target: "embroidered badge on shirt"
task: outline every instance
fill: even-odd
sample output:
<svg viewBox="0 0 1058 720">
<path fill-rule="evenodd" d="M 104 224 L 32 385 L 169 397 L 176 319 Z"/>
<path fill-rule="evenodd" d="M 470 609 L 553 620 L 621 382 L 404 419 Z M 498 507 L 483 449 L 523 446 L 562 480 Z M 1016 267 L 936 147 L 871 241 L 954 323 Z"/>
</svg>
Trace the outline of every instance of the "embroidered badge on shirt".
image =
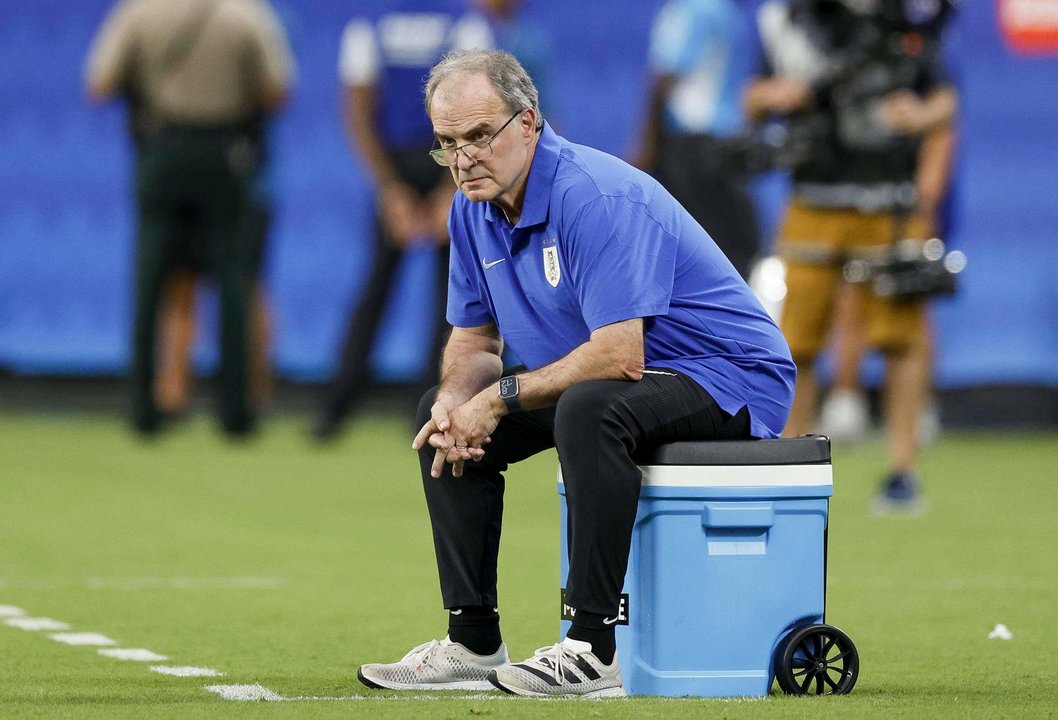
<svg viewBox="0 0 1058 720">
<path fill-rule="evenodd" d="M 559 261 L 559 255 L 557 247 L 557 237 L 552 237 L 544 240 L 543 245 L 543 257 L 545 278 L 552 287 L 557 287 L 561 279 L 561 271 Z"/>
</svg>

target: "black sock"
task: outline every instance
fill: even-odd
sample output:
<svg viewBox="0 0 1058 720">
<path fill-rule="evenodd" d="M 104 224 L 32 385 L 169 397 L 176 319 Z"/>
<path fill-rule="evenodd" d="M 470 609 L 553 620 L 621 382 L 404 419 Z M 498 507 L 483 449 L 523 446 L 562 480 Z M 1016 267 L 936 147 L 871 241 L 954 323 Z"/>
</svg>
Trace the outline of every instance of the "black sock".
<svg viewBox="0 0 1058 720">
<path fill-rule="evenodd" d="M 492 655 L 498 650 L 502 642 L 499 625 L 499 615 L 495 608 L 479 606 L 465 606 L 449 609 L 449 637 L 451 641 L 459 643 L 475 654 L 482 655 Z"/>
<path fill-rule="evenodd" d="M 611 665 L 616 652 L 615 625 L 603 622 L 607 619 L 606 615 L 590 613 L 578 610 L 575 615 L 570 629 L 566 636 L 572 639 L 588 642 L 592 645 L 592 651 L 600 661 L 607 665 Z"/>
</svg>

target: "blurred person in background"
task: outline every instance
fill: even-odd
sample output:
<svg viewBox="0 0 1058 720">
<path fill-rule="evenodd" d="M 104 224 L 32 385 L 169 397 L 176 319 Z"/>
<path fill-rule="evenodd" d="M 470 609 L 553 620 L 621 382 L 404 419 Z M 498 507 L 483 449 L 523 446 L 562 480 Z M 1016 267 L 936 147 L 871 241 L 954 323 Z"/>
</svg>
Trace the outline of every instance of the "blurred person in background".
<svg viewBox="0 0 1058 720">
<path fill-rule="evenodd" d="M 255 428 L 255 415 L 248 396 L 250 309 L 254 291 L 253 183 L 259 172 L 261 117 L 278 109 L 286 99 L 294 65 L 282 28 L 265 0 L 197 0 L 180 4 L 164 0 L 124 0 L 113 9 L 95 39 L 86 66 L 89 95 L 97 102 L 119 96 L 130 100 L 130 123 L 136 144 L 138 231 L 132 370 L 134 428 L 145 435 L 158 432 L 164 417 L 155 399 L 154 384 L 159 307 L 166 285 L 176 270 L 190 266 L 200 268 L 217 281 L 220 296 L 221 334 L 219 398 L 221 426 L 231 436 L 245 435 Z"/>
<path fill-rule="evenodd" d="M 197 325 L 195 315 L 196 291 L 203 268 L 189 261 L 186 267 L 176 268 L 165 287 L 160 312 L 158 359 L 156 364 L 155 397 L 159 409 L 166 417 L 177 418 L 184 416 L 189 409 L 194 375 L 191 356 Z M 257 176 L 252 182 L 249 227 L 252 245 L 250 265 L 253 269 L 254 294 L 249 322 L 250 336 L 248 380 L 250 405 L 259 414 L 272 398 L 273 374 L 270 354 L 272 326 L 268 295 L 261 276 L 271 224 L 272 210 L 272 194 L 270 184 L 270 146 L 265 120 L 262 116 L 261 127 L 255 130 L 255 144 L 259 151 Z"/>
<path fill-rule="evenodd" d="M 437 369 L 444 340 L 444 313 L 448 260 L 447 217 L 454 191 L 445 173 L 427 156 L 434 137 L 420 106 L 424 77 L 447 49 L 493 46 L 487 23 L 461 0 L 392 0 L 370 6 L 373 10 L 349 21 L 342 38 L 339 72 L 343 87 L 342 105 L 348 138 L 364 163 L 377 192 L 376 231 L 372 240 L 374 251 L 367 282 L 350 317 L 334 375 L 325 390 L 322 407 L 311 434 L 319 441 L 330 441 L 339 435 L 344 422 L 370 387 L 370 356 L 387 298 L 406 250 L 419 245 L 437 246 L 438 256 L 433 286 L 423 295 L 422 307 L 432 318 L 425 376 L 413 387 L 417 399 Z"/>
<path fill-rule="evenodd" d="M 756 213 L 747 188 L 749 170 L 737 138 L 746 129 L 741 94 L 751 75 L 754 50 L 751 14 L 745 0 L 669 0 L 659 9 L 650 37 L 650 64 L 653 73 L 645 125 L 633 163 L 654 175 L 708 232 L 743 277 L 748 277 L 751 263 L 760 250 L 761 242 Z"/>
<path fill-rule="evenodd" d="M 706 231 L 652 177 L 608 154 L 562 139 L 543 119 L 534 82 L 508 52 L 452 52 L 430 72 L 425 100 L 437 139 L 431 158 L 448 169 L 459 190 L 450 214 L 452 245 L 447 316 L 453 327 L 444 351 L 439 386 L 423 395 L 415 441 L 432 528 L 443 604 L 448 611 L 448 637 L 416 647 L 395 663 L 362 665 L 357 676 L 370 688 L 483 690 L 493 686 L 522 696 L 624 696 L 614 633 L 642 478 L 635 460 L 639 449 L 677 440 L 774 438 L 783 428 L 792 400 L 795 369 L 783 335 Z M 566 601 L 576 610 L 566 638 L 513 665 L 501 637 L 497 600 L 497 562 L 503 515 L 505 473 L 511 464 L 557 446 L 569 504 L 570 556 Z M 502 351 L 508 343 L 529 370 L 516 375 L 503 370 Z"/>
<path fill-rule="evenodd" d="M 743 99 L 751 119 L 782 115 L 790 120 L 786 153 L 794 158 L 792 199 L 779 236 L 778 248 L 787 265 L 787 294 L 781 322 L 799 369 L 793 410 L 784 435 L 795 436 L 811 430 L 819 394 L 812 366 L 830 330 L 842 279 L 842 268 L 849 259 L 874 257 L 904 238 L 929 238 L 935 232 L 937 207 L 945 188 L 952 144 L 952 123 L 958 99 L 942 60 L 939 37 L 951 5 L 942 1 L 926 4 L 900 0 L 769 0 L 759 10 L 757 22 L 770 74 L 753 81 Z M 918 450 L 918 424 L 928 387 L 929 357 L 924 301 L 876 297 L 864 286 L 855 286 L 851 310 L 867 346 L 881 350 L 886 360 L 885 413 L 890 468 L 874 506 L 878 510 L 912 510 L 920 507 L 919 484 L 915 472 Z"/>
</svg>

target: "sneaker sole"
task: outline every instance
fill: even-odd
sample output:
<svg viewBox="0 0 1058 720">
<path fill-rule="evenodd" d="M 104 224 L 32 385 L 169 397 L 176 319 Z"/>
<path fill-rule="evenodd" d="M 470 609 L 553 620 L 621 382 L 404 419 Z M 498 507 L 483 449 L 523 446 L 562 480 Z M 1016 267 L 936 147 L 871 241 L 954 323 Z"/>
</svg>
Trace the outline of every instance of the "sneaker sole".
<svg viewBox="0 0 1058 720">
<path fill-rule="evenodd" d="M 432 691 L 454 690 L 471 691 L 491 691 L 496 690 L 488 680 L 476 681 L 455 681 L 443 683 L 429 683 L 405 684 L 386 681 L 379 678 L 366 677 L 362 668 L 357 671 L 357 679 L 368 688 L 375 689 Z"/>
<path fill-rule="evenodd" d="M 601 689 L 587 693 L 540 693 L 502 684 L 494 670 L 488 674 L 488 681 L 496 688 L 508 694 L 526 697 L 586 698 L 628 697 L 622 686 Z"/>
</svg>

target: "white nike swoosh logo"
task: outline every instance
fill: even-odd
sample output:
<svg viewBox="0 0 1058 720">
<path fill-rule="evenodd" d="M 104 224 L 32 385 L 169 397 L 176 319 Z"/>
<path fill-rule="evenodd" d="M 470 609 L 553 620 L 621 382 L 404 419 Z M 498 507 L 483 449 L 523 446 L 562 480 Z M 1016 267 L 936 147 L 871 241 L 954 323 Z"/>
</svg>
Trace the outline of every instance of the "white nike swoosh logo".
<svg viewBox="0 0 1058 720">
<path fill-rule="evenodd" d="M 482 264 L 484 269 L 488 269 L 500 263 L 504 262 L 506 258 L 501 258 L 495 261 L 489 262 L 482 258 Z"/>
<path fill-rule="evenodd" d="M 612 625 L 619 621 L 619 616 L 611 619 L 603 617 L 603 623 L 606 625 Z"/>
</svg>

